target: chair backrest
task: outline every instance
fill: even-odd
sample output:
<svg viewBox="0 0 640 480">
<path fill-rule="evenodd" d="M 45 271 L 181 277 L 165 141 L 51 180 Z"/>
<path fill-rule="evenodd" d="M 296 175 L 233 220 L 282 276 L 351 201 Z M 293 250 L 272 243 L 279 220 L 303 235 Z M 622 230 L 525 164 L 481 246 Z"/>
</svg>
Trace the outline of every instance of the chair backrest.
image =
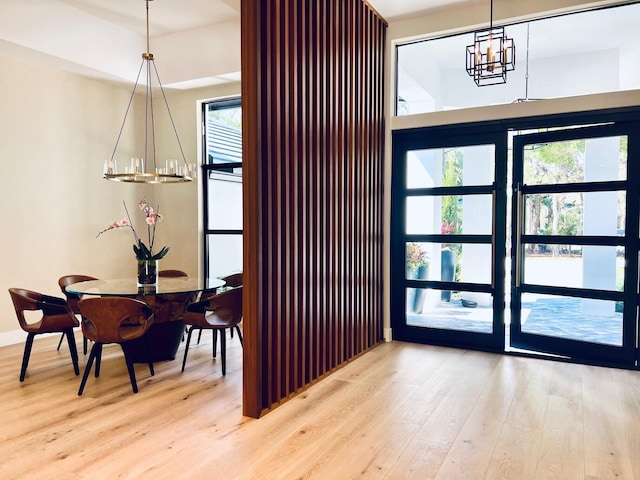
<svg viewBox="0 0 640 480">
<path fill-rule="evenodd" d="M 59 331 L 63 329 L 78 326 L 78 322 L 64 299 L 47 295 L 27 289 L 17 288 L 8 288 L 12 300 L 20 326 L 24 331 L 33 332 L 40 332 Z M 23 311 L 37 311 L 39 310 L 43 312 L 43 317 L 37 322 L 28 323 Z"/>
<path fill-rule="evenodd" d="M 153 310 L 145 303 L 135 299 L 123 297 L 93 297 L 78 301 L 78 307 L 83 318 L 82 325 L 83 334 L 88 338 L 98 343 L 121 343 L 138 338 L 146 332 L 153 322 Z"/>
<path fill-rule="evenodd" d="M 215 311 L 217 316 L 224 320 L 226 324 L 225 328 L 236 325 L 242 320 L 242 286 L 233 288 L 212 296 L 204 300 L 194 303 L 187 307 L 187 314 L 192 312 L 201 318 L 208 311 Z M 185 313 L 185 323 L 189 323 L 188 315 Z"/>
<path fill-rule="evenodd" d="M 66 275 L 59 278 L 58 284 L 62 292 L 65 296 L 70 307 L 74 313 L 79 313 L 78 309 L 77 304 L 80 299 L 80 296 L 66 291 L 66 287 L 75 283 L 94 280 L 99 280 L 96 278 L 91 276 L 83 275 L 71 274 L 73 275 Z"/>
<path fill-rule="evenodd" d="M 166 269 L 168 270 L 160 270 L 157 274 L 161 277 L 169 277 L 173 278 L 178 277 L 186 277 L 190 276 L 185 272 L 180 270 L 170 269 Z"/>
<path fill-rule="evenodd" d="M 232 274 L 222 278 L 221 280 L 225 281 L 226 286 L 233 287 L 238 287 L 242 285 L 243 283 L 242 272 L 238 273 Z"/>
</svg>

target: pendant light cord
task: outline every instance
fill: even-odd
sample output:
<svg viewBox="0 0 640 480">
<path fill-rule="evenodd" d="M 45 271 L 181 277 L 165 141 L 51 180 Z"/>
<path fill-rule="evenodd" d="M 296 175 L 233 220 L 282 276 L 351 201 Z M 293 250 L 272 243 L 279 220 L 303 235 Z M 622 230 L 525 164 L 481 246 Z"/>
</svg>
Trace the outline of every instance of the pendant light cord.
<svg viewBox="0 0 640 480">
<path fill-rule="evenodd" d="M 494 28 L 493 27 L 493 0 L 491 0 L 490 5 L 490 29 Z"/>
<path fill-rule="evenodd" d="M 525 101 L 529 101 L 528 91 L 529 69 L 529 32 L 530 24 L 531 23 L 527 22 L 527 36 L 526 53 L 525 76 Z"/>
</svg>

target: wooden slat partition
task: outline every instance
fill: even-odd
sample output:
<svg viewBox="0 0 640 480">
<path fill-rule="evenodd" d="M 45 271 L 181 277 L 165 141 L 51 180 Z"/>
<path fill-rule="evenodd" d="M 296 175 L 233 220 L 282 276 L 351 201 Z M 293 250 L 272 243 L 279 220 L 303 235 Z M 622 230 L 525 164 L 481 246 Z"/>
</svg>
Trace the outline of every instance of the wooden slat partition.
<svg viewBox="0 0 640 480">
<path fill-rule="evenodd" d="M 383 88 L 386 23 L 363 0 L 242 0 L 242 54 L 244 221 L 244 330 L 245 334 L 243 414 L 256 418 L 382 340 L 382 232 L 384 139 Z"/>
</svg>

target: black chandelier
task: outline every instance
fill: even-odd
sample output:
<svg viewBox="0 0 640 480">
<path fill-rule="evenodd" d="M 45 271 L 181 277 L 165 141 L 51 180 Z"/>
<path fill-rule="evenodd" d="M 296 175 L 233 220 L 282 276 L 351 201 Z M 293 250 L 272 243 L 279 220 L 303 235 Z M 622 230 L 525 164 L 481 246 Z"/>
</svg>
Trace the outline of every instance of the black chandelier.
<svg viewBox="0 0 640 480">
<path fill-rule="evenodd" d="M 513 39 L 507 37 L 503 27 L 493 27 L 493 0 L 491 0 L 490 25 L 488 29 L 481 30 L 474 33 L 474 44 L 466 46 L 466 70 L 478 86 L 485 86 L 506 83 L 507 77 L 507 72 L 515 69 L 515 45 Z"/>
</svg>

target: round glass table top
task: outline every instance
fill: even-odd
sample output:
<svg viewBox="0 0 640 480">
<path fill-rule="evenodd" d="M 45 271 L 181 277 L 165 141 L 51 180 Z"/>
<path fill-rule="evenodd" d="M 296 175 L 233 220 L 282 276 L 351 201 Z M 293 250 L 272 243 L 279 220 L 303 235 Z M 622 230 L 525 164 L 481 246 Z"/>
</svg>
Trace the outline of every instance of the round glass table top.
<svg viewBox="0 0 640 480">
<path fill-rule="evenodd" d="M 96 280 L 81 282 L 70 285 L 66 287 L 66 291 L 73 294 L 82 295 L 115 296 L 151 296 L 168 294 L 193 293 L 214 290 L 224 285 L 224 281 L 217 279 L 202 280 L 194 277 L 159 277 L 156 285 L 150 285 L 138 286 L 136 277 L 131 278 Z"/>
</svg>

